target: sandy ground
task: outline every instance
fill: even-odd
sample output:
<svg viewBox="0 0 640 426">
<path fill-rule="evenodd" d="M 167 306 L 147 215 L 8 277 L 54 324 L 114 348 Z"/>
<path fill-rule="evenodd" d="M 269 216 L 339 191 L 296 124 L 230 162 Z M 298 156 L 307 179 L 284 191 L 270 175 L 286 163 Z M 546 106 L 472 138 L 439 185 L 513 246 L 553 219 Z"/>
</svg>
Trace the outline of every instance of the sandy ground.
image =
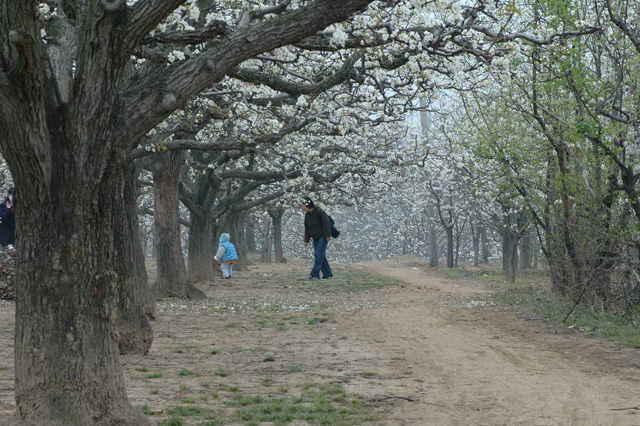
<svg viewBox="0 0 640 426">
<path fill-rule="evenodd" d="M 170 418 L 171 407 L 193 402 L 212 413 L 220 424 L 244 424 L 236 415 L 238 395 L 293 398 L 311 384 L 341 384 L 349 394 L 360 395 L 379 419 L 371 424 L 395 425 L 640 425 L 640 351 L 588 336 L 573 329 L 521 315 L 515 310 L 487 303 L 491 290 L 479 282 L 451 280 L 429 273 L 424 263 L 402 259 L 349 267 L 377 272 L 401 280 L 403 284 L 381 289 L 346 293 L 334 290 L 341 285 L 340 267 L 335 267 L 336 277 L 319 285 L 296 280 L 307 273 L 307 265 L 301 262 L 282 265 L 258 265 L 227 280 L 199 286 L 211 296 L 207 302 L 161 301 L 153 324 L 155 339 L 149 356 L 128 355 L 121 357 L 131 403 L 148 411 L 154 425 Z M 0 304 L 0 424 L 7 424 L 16 407 L 13 398 L 13 304 Z M 183 417 L 183 424 L 207 424 L 200 418 Z M 297 420 L 294 425 L 312 424 Z"/>
</svg>

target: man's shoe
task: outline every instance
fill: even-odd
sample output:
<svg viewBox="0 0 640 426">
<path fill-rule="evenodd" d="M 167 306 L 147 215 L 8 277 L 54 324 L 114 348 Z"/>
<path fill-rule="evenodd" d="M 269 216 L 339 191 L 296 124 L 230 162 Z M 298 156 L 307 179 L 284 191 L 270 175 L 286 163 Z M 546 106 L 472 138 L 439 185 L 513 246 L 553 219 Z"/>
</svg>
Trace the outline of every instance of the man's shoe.
<svg viewBox="0 0 640 426">
<path fill-rule="evenodd" d="M 321 280 L 327 280 L 333 277 L 332 276 L 331 274 L 330 276 L 322 277 Z"/>
<path fill-rule="evenodd" d="M 320 277 L 310 276 L 309 279 L 311 281 L 320 280 Z"/>
</svg>

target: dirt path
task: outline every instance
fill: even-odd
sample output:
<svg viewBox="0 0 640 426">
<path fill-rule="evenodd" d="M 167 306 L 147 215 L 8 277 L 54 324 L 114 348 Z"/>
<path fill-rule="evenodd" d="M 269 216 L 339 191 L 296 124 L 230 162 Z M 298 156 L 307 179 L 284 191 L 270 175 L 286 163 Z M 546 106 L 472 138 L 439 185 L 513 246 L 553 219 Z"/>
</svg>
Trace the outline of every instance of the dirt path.
<svg viewBox="0 0 640 426">
<path fill-rule="evenodd" d="M 151 353 L 145 357 L 129 355 L 122 357 L 128 391 L 133 404 L 146 410 L 155 425 L 175 416 L 176 406 L 195 405 L 208 414 L 181 417 L 183 424 L 249 424 L 237 416 L 241 399 L 302 398 L 309 387 L 339 383 L 349 394 L 362 396 L 379 420 L 364 423 L 387 425 L 640 425 L 640 352 L 598 339 L 589 338 L 565 327 L 519 316 L 513 311 L 484 302 L 490 290 L 480 284 L 447 280 L 429 275 L 420 263 L 397 260 L 350 267 L 373 271 L 402 280 L 405 284 L 376 290 L 346 293 L 332 290 L 346 282 L 339 274 L 322 288 L 296 279 L 305 274 L 307 265 L 295 262 L 285 265 L 262 265 L 234 275 L 234 279 L 201 287 L 211 296 L 208 302 L 167 301 L 158 303 L 158 316 L 153 325 L 155 337 Z M 0 308 L 0 425 L 13 411 L 12 306 L 4 304 Z M 313 424 L 297 419 L 292 425 Z"/>
<path fill-rule="evenodd" d="M 397 362 L 389 365 L 389 376 L 410 372 L 407 376 L 425 378 L 422 382 L 394 380 L 393 393 L 410 397 L 414 401 L 396 405 L 390 413 L 392 424 L 425 425 L 640 425 L 640 357 L 638 351 L 617 347 L 615 343 L 568 334 L 568 329 L 540 321 L 518 318 L 514 313 L 497 310 L 438 304 L 434 296 L 451 300 L 482 294 L 483 290 L 427 276 L 420 271 L 403 268 L 375 267 L 376 271 L 398 277 L 410 283 L 404 290 L 402 298 L 415 301 L 405 308 L 375 309 L 353 313 L 347 317 L 346 329 L 360 329 L 359 334 L 388 359 L 394 354 Z"/>
</svg>

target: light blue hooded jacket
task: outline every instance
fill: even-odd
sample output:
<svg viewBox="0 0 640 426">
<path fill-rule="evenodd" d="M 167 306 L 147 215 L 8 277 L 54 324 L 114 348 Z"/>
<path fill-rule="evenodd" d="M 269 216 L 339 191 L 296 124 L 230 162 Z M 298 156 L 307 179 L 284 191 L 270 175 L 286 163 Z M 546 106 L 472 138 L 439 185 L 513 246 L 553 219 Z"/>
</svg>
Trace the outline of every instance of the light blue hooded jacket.
<svg viewBox="0 0 640 426">
<path fill-rule="evenodd" d="M 235 263 L 238 259 L 236 249 L 234 245 L 230 241 L 230 233 L 224 233 L 219 237 L 220 246 L 224 248 L 224 254 L 220 262 L 223 263 Z"/>
</svg>

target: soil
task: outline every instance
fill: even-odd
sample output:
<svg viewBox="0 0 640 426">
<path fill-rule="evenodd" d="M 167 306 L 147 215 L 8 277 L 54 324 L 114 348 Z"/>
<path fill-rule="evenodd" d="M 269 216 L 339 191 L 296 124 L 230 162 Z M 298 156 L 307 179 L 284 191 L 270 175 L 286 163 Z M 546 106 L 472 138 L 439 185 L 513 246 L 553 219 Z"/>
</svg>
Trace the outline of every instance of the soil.
<svg viewBox="0 0 640 426">
<path fill-rule="evenodd" d="M 340 384 L 349 394 L 360 395 L 378 419 L 366 424 L 397 425 L 640 425 L 640 351 L 588 335 L 573 328 L 549 322 L 491 302 L 491 290 L 485 282 L 448 279 L 429 270 L 427 262 L 401 258 L 382 262 L 334 266 L 335 278 L 322 282 L 297 281 L 308 273 L 309 265 L 301 261 L 255 265 L 248 271 L 234 272 L 233 278 L 199 285 L 210 297 L 205 303 L 171 300 L 158 302 L 157 318 L 152 323 L 155 336 L 150 355 L 122 355 L 127 390 L 134 406 L 145 408 L 154 425 L 171 417 L 171 407 L 193 403 L 212 412 L 220 424 L 247 424 L 236 416 L 238 395 L 259 395 L 263 398 L 293 398 L 312 384 Z M 13 352 L 14 307 L 11 301 L 0 303 L 0 424 L 14 413 Z M 397 285 L 351 292 L 337 291 L 355 271 L 374 272 L 399 280 Z M 181 417 L 183 424 L 206 424 L 204 418 Z M 313 424 L 299 419 L 293 425 Z"/>
</svg>

